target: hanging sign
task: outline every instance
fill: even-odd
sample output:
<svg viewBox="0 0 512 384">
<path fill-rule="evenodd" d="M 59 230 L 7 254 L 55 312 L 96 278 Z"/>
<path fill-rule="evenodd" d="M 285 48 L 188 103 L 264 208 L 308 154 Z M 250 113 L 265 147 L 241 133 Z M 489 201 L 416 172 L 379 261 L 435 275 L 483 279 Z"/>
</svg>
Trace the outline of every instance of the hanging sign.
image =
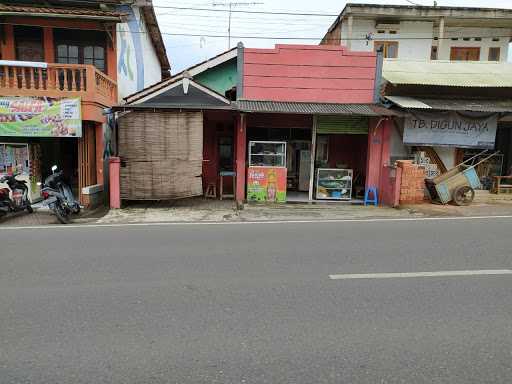
<svg viewBox="0 0 512 384">
<path fill-rule="evenodd" d="M 403 140 L 405 144 L 414 145 L 445 146 L 454 146 L 464 148 L 478 148 L 493 149 L 495 145 L 497 126 L 497 114 L 466 113 L 452 112 L 426 112 L 410 114 L 405 120 Z"/>
<path fill-rule="evenodd" d="M 49 98 L 17 97 L 0 97 L 0 136 L 33 137 L 82 137 L 81 105 L 80 98 L 53 99 Z"/>
</svg>

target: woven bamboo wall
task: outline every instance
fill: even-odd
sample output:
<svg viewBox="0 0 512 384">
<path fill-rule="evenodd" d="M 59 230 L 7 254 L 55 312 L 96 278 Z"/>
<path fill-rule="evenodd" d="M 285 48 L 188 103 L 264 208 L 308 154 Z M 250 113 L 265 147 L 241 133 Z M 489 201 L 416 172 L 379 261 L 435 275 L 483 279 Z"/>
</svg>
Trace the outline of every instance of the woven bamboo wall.
<svg viewBox="0 0 512 384">
<path fill-rule="evenodd" d="M 163 200 L 202 195 L 202 187 L 203 116 L 202 112 L 146 111 L 134 111 L 119 118 L 119 152 L 122 162 L 120 179 L 121 183 L 121 198 L 127 200 Z"/>
</svg>

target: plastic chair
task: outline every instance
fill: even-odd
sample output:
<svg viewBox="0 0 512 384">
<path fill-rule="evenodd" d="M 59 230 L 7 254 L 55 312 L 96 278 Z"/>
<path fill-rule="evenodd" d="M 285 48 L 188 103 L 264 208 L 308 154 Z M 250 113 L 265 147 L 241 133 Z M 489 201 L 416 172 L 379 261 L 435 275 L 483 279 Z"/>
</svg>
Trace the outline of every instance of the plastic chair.
<svg viewBox="0 0 512 384">
<path fill-rule="evenodd" d="M 377 188 L 372 186 L 373 187 L 368 187 L 365 192 L 364 203 L 365 206 L 369 205 L 367 204 L 372 204 L 375 206 L 379 205 L 378 204 L 378 197 Z M 373 198 L 370 199 L 370 194 L 373 194 Z"/>
</svg>

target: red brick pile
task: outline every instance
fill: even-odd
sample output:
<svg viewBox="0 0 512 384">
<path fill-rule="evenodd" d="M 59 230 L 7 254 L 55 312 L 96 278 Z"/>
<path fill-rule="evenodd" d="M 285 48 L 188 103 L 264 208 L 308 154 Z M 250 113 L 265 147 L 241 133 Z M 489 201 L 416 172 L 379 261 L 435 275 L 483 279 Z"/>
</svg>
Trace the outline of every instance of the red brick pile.
<svg viewBox="0 0 512 384">
<path fill-rule="evenodd" d="M 425 167 L 415 164 L 414 165 L 412 160 L 400 160 L 396 162 L 398 167 L 402 169 L 402 174 L 400 192 L 400 204 L 416 204 L 424 202 L 425 198 Z"/>
</svg>

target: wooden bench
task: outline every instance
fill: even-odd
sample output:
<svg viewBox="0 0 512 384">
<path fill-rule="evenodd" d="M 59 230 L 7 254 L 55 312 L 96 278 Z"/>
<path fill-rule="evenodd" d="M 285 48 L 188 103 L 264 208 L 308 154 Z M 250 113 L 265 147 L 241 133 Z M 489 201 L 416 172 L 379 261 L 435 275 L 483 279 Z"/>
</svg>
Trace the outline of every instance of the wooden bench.
<svg viewBox="0 0 512 384">
<path fill-rule="evenodd" d="M 493 192 L 497 194 L 504 193 L 512 193 L 512 175 L 510 176 L 494 176 L 494 179 Z"/>
</svg>

